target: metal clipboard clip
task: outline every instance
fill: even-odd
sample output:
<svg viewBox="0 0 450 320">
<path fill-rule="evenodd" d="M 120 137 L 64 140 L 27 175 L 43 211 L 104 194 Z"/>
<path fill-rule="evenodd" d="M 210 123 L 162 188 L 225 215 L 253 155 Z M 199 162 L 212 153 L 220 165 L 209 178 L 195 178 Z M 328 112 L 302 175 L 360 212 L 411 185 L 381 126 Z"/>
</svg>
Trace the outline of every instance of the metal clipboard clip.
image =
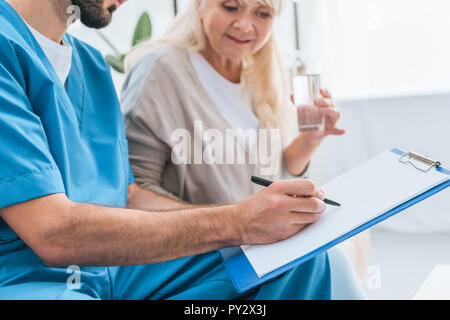
<svg viewBox="0 0 450 320">
<path fill-rule="evenodd" d="M 414 152 L 408 152 L 404 154 L 400 157 L 399 161 L 404 164 L 410 164 L 417 169 L 423 172 L 428 172 L 433 168 L 438 168 L 442 165 L 441 162 L 433 160 L 427 157 Z M 426 168 L 422 168 L 417 165 L 417 161 L 418 162 L 427 166 L 429 166 Z"/>
</svg>

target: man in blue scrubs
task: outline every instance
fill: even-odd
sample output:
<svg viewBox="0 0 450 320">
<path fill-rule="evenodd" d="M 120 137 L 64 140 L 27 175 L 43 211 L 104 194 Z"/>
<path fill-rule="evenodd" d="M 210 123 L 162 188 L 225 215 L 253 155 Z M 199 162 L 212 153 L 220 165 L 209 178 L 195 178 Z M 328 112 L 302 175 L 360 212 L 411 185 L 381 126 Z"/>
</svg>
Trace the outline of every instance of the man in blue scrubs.
<svg viewBox="0 0 450 320">
<path fill-rule="evenodd" d="M 330 299 L 330 274 L 327 254 L 323 254 L 271 281 L 243 295 L 237 294 L 215 250 L 228 246 L 269 243 L 290 237 L 318 219 L 324 209 L 323 194 L 311 181 L 281 181 L 239 204 L 219 207 L 196 207 L 171 200 L 136 186 L 128 163 L 127 146 L 119 104 L 107 65 L 98 51 L 66 33 L 69 5 L 78 6 L 82 22 L 90 27 L 101 28 L 109 23 L 113 13 L 125 0 L 0 0 L 0 299 Z"/>
</svg>

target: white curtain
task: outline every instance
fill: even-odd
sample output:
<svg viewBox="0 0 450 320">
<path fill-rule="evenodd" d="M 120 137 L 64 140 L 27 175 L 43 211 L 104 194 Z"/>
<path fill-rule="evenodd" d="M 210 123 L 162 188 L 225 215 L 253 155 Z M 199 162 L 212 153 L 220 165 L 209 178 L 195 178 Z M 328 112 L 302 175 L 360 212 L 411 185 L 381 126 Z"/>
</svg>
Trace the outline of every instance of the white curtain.
<svg viewBox="0 0 450 320">
<path fill-rule="evenodd" d="M 450 11 L 450 1 L 446 0 L 299 0 L 302 55 L 309 66 L 323 73 L 327 85 L 340 98 L 379 97 L 450 92 L 450 40 L 450 21 L 447 16 Z"/>
</svg>

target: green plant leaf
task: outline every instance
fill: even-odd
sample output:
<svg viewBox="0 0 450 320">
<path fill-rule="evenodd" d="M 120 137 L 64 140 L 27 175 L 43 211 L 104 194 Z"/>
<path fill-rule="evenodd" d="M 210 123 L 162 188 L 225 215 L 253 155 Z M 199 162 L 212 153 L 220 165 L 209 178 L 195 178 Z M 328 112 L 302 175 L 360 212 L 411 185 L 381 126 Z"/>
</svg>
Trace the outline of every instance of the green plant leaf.
<svg viewBox="0 0 450 320">
<path fill-rule="evenodd" d="M 113 55 L 107 55 L 105 58 L 105 59 L 111 67 L 115 70 L 120 73 L 125 73 L 124 69 L 124 65 L 122 60 L 121 57 L 111 56 Z"/>
<path fill-rule="evenodd" d="M 132 44 L 133 47 L 142 42 L 151 38 L 152 34 L 152 25 L 150 17 L 148 13 L 144 12 L 139 19 L 135 30 L 134 33 Z"/>
</svg>

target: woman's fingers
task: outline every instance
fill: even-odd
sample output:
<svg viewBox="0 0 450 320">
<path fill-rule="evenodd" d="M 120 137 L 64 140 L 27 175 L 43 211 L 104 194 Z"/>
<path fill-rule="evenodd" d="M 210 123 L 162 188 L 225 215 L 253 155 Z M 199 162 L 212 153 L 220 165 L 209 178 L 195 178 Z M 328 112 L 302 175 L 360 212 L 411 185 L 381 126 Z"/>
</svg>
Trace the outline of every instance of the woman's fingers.
<svg viewBox="0 0 450 320">
<path fill-rule="evenodd" d="M 324 117 L 325 116 L 327 120 L 326 133 L 330 135 L 344 135 L 346 132 L 346 130 L 338 128 L 336 128 L 336 125 L 339 120 L 341 116 L 341 114 L 337 109 L 330 107 L 323 107 L 319 109 Z"/>
<path fill-rule="evenodd" d="M 314 105 L 315 105 L 319 107 L 334 107 L 334 103 L 331 99 L 327 98 L 318 98 L 314 100 Z"/>
<path fill-rule="evenodd" d="M 336 108 L 332 99 L 331 93 L 326 89 L 320 89 L 320 93 L 322 97 L 318 98 L 314 100 L 314 107 L 318 107 L 318 109 L 323 116 L 326 117 L 326 135 L 344 135 L 347 131 L 343 129 L 336 128 L 336 125 L 340 118 L 341 114 Z"/>
<path fill-rule="evenodd" d="M 330 118 L 333 122 L 337 122 L 339 119 L 341 115 L 341 113 L 336 109 L 332 107 L 328 106 L 329 107 L 322 107 L 319 109 L 322 115 Z"/>
<path fill-rule="evenodd" d="M 344 129 L 334 128 L 330 128 L 332 129 L 327 130 L 327 133 L 330 135 L 344 135 L 346 134 L 346 130 Z"/>
<path fill-rule="evenodd" d="M 320 91 L 321 95 L 325 98 L 332 99 L 332 96 L 330 92 L 326 89 L 320 89 Z"/>
</svg>

